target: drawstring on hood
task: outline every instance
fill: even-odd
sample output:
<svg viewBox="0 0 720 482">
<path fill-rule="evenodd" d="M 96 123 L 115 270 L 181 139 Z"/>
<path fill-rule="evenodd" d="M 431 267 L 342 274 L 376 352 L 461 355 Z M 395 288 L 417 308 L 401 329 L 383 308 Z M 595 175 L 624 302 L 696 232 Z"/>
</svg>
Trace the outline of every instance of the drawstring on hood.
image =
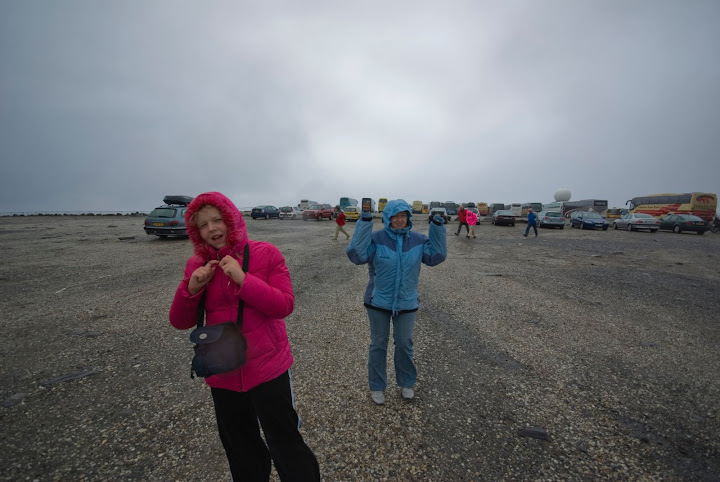
<svg viewBox="0 0 720 482">
<path fill-rule="evenodd" d="M 242 215 L 235 205 L 224 195 L 218 192 L 209 192 L 198 195 L 190 204 L 185 214 L 186 228 L 189 238 L 192 242 L 194 254 L 204 259 L 211 259 L 211 253 L 217 253 L 217 251 L 206 243 L 201 236 L 199 230 L 191 220 L 194 215 L 204 206 L 209 205 L 217 208 L 221 215 L 227 229 L 226 236 L 226 247 L 233 252 L 241 253 L 244 246 L 247 242 L 247 236 L 245 224 Z"/>
</svg>

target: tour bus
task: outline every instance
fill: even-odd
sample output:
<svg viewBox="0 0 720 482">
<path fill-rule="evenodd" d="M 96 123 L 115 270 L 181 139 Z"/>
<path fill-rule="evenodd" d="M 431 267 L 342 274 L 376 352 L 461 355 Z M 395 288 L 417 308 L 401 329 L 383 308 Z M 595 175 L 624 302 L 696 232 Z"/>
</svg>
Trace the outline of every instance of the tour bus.
<svg viewBox="0 0 720 482">
<path fill-rule="evenodd" d="M 443 204 L 446 209 L 448 215 L 457 215 L 457 211 L 458 209 L 457 204 L 453 201 L 447 201 Z"/>
<path fill-rule="evenodd" d="M 542 203 L 523 203 L 521 207 L 521 217 L 527 218 L 529 210 L 531 207 L 536 214 L 544 209 Z"/>
<path fill-rule="evenodd" d="M 376 208 L 374 199 L 369 198 L 362 198 L 362 211 L 367 212 L 375 212 Z"/>
<path fill-rule="evenodd" d="M 488 210 L 489 208 L 487 203 L 483 202 L 477 202 L 476 205 L 480 216 L 487 216 L 489 215 Z"/>
<path fill-rule="evenodd" d="M 433 208 L 440 207 L 445 207 L 443 202 L 438 201 L 431 201 L 429 205 L 429 210 L 432 210 Z"/>
<path fill-rule="evenodd" d="M 317 204 L 317 202 L 315 201 L 310 200 L 306 199 L 302 199 L 298 205 L 301 210 L 306 210 L 308 209 L 310 205 Z"/>
<path fill-rule="evenodd" d="M 628 209 L 618 208 L 609 208 L 607 211 L 606 215 L 606 219 L 611 220 L 617 219 L 621 218 L 624 214 L 628 213 Z"/>
<path fill-rule="evenodd" d="M 492 203 L 489 210 L 488 215 L 491 215 L 496 212 L 500 210 L 504 210 L 505 208 L 505 204 L 503 203 Z"/>
<path fill-rule="evenodd" d="M 510 209 L 515 217 L 517 218 L 522 217 L 522 204 L 520 203 L 513 203 L 510 205 Z"/>
<path fill-rule="evenodd" d="M 413 201 L 411 209 L 413 214 L 421 214 L 422 212 L 423 205 L 422 201 L 416 200 L 414 201 Z"/>
<path fill-rule="evenodd" d="M 384 210 L 386 203 L 387 205 L 388 199 L 383 197 L 378 199 L 378 212 L 382 213 Z"/>
<path fill-rule="evenodd" d="M 607 213 L 607 200 L 589 199 L 584 200 L 574 201 L 559 201 L 547 204 L 543 204 L 543 210 L 549 210 L 561 212 L 564 217 L 568 218 L 576 211 L 586 211 L 599 213 L 601 217 L 605 217 Z"/>
<path fill-rule="evenodd" d="M 717 207 L 717 195 L 713 193 L 706 193 L 694 192 L 690 193 L 657 194 L 646 196 L 636 197 L 628 201 L 632 212 L 651 214 L 656 217 L 660 217 L 670 214 L 691 214 L 699 217 L 708 222 L 712 221 L 715 215 Z"/>
<path fill-rule="evenodd" d="M 341 197 L 339 203 L 340 209 L 343 210 L 347 207 L 358 207 L 358 201 L 355 199 L 347 197 Z"/>
</svg>

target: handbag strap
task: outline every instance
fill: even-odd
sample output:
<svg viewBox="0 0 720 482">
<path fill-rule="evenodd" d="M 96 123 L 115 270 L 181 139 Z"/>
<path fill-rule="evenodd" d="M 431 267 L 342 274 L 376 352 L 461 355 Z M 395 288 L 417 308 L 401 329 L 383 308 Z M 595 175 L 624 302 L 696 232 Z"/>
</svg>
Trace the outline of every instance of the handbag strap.
<svg viewBox="0 0 720 482">
<path fill-rule="evenodd" d="M 205 316 L 205 303 L 207 291 L 204 290 L 197 309 L 197 328 L 203 327 Z M 244 300 L 240 299 L 238 303 L 238 311 L 236 323 L 238 327 L 238 331 L 240 331 L 242 327 L 243 314 L 244 308 Z M 249 266 L 249 242 L 247 242 L 244 247 L 242 268 L 243 272 L 247 273 Z"/>
</svg>

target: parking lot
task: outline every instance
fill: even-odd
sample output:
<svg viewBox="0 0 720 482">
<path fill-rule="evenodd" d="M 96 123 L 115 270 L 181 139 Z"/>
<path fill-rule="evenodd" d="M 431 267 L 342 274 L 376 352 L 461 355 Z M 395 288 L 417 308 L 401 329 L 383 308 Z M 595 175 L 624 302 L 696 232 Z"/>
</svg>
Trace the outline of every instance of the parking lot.
<svg viewBox="0 0 720 482">
<path fill-rule="evenodd" d="M 389 386 L 386 405 L 376 407 L 368 397 L 366 359 L 369 334 L 362 301 L 368 267 L 351 265 L 345 254 L 346 240 L 333 241 L 333 221 L 245 220 L 250 238 L 275 243 L 285 255 L 296 294 L 295 312 L 286 320 L 295 359 L 293 379 L 304 438 L 317 455 L 324 480 L 720 480 L 720 398 L 718 314 L 720 310 L 720 236 L 645 232 L 540 229 L 539 237 L 522 238 L 526 225 L 492 226 L 487 220 L 475 228 L 476 240 L 453 236 L 458 222 L 448 223 L 448 260 L 435 268 L 422 267 L 415 345 L 419 377 L 415 401 L 406 402 Z M 190 344 L 187 335 L 170 327 L 166 314 L 191 249 L 187 239 L 161 239 L 143 234 L 143 217 L 122 216 L 0 217 L 0 305 L 4 335 L 0 341 L 2 420 L 1 480 L 224 480 L 228 473 L 217 434 L 209 391 L 202 381 L 189 379 Z M 417 215 L 414 230 L 428 232 L 427 216 Z M 388 380 L 395 380 L 390 362 Z"/>
</svg>

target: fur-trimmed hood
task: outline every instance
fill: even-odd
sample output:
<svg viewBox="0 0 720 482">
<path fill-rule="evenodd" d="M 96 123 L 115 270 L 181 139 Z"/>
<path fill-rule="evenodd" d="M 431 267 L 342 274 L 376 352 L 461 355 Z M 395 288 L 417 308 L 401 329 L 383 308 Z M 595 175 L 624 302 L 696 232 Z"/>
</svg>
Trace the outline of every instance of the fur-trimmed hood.
<svg viewBox="0 0 720 482">
<path fill-rule="evenodd" d="M 215 250 L 205 242 L 200 235 L 199 231 L 191 219 L 203 206 L 208 205 L 216 207 L 220 212 L 227 229 L 226 238 L 228 247 L 237 252 L 241 252 L 247 242 L 247 238 L 246 227 L 242 215 L 235 205 L 224 195 L 218 192 L 209 192 L 198 195 L 190 204 L 185 214 L 186 228 L 189 238 L 193 245 L 194 254 L 208 260 L 210 253 Z"/>
</svg>

